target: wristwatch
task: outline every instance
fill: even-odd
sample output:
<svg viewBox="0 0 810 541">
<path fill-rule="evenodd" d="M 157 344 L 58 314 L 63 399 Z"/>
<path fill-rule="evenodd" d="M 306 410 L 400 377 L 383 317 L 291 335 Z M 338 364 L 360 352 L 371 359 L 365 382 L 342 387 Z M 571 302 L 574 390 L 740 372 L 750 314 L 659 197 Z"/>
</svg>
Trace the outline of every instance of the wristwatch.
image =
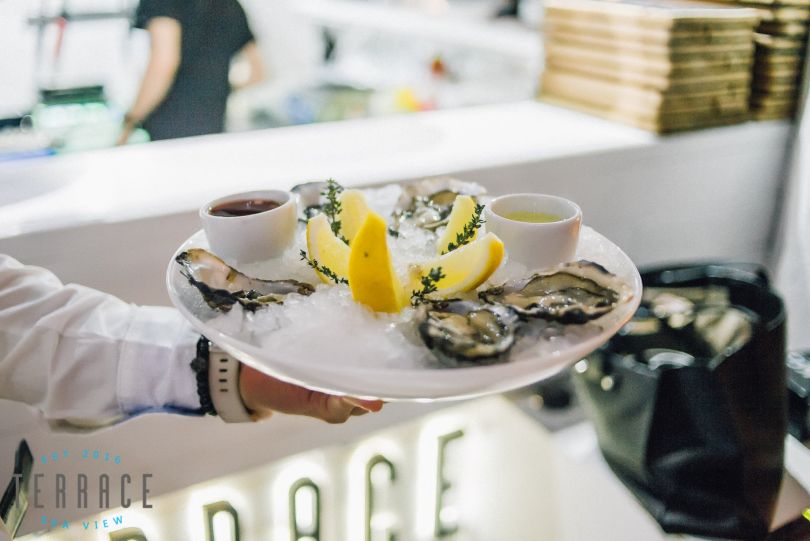
<svg viewBox="0 0 810 541">
<path fill-rule="evenodd" d="M 239 389 L 239 378 L 241 363 L 234 357 L 203 336 L 197 342 L 197 356 L 191 363 L 192 370 L 195 372 L 202 413 L 219 416 L 222 420 L 228 423 L 234 423 L 253 422 L 253 417 L 242 401 Z"/>
</svg>

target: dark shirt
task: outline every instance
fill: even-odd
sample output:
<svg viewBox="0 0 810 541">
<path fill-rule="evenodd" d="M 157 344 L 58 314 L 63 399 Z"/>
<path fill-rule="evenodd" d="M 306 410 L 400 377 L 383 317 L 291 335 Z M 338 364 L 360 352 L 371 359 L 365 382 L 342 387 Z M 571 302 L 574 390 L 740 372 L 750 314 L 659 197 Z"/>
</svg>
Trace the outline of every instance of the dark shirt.
<svg viewBox="0 0 810 541">
<path fill-rule="evenodd" d="M 244 11 L 237 0 L 141 0 L 136 13 L 135 27 L 146 28 L 149 21 L 156 17 L 169 17 L 180 22 L 182 36 L 181 61 L 172 86 L 163 102 L 145 120 L 143 124 L 153 140 L 217 133 L 224 131 L 225 111 L 230 88 L 228 75 L 232 57 L 255 38 L 250 28 Z"/>
</svg>

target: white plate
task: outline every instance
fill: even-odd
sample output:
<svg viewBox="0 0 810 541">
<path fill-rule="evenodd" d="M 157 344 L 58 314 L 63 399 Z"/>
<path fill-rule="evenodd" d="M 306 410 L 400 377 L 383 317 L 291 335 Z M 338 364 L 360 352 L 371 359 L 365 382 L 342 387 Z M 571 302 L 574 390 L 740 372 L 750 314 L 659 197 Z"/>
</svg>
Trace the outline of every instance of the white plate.
<svg viewBox="0 0 810 541">
<path fill-rule="evenodd" d="M 225 332 L 211 323 L 215 313 L 202 301 L 198 291 L 182 276 L 173 256 L 167 271 L 167 287 L 172 302 L 198 331 L 249 366 L 280 379 L 312 389 L 330 393 L 391 401 L 427 401 L 462 399 L 510 390 L 545 379 L 579 360 L 609 340 L 633 315 L 639 304 L 641 296 L 641 279 L 635 265 L 621 249 L 591 228 L 583 227 L 577 254 L 580 259 L 587 259 L 599 263 L 622 279 L 631 289 L 632 297 L 608 314 L 594 321 L 591 333 L 558 349 L 536 345 L 526 348 L 508 362 L 487 366 L 456 368 L 426 367 L 395 368 L 388 366 L 355 366 L 336 361 L 330 363 L 314 364 L 274 355 L 274 351 L 262 348 L 255 342 L 240 338 L 238 333 Z M 204 231 L 199 231 L 184 243 L 174 255 L 193 247 L 208 248 Z M 354 347 L 363 348 L 363 343 L 346 336 L 341 347 L 344 353 Z"/>
</svg>

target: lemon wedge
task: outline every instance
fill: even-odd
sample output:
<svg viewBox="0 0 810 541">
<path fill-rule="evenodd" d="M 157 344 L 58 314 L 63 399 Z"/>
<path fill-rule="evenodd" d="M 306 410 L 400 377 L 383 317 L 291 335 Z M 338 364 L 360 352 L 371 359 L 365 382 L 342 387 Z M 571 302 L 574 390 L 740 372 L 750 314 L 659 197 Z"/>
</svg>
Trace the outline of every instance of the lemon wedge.
<svg viewBox="0 0 810 541">
<path fill-rule="evenodd" d="M 350 287 L 354 301 L 364 304 L 375 311 L 394 313 L 399 312 L 407 302 L 404 290 L 393 268 L 387 244 L 387 225 L 384 219 L 376 213 L 369 211 L 351 243 L 348 270 Z"/>
<path fill-rule="evenodd" d="M 455 242 L 458 234 L 462 233 L 466 224 L 468 224 L 474 216 L 476 208 L 476 202 L 471 196 L 463 195 L 458 195 L 454 201 L 451 212 L 448 218 L 448 223 L 443 233 L 437 242 L 437 254 L 442 254 L 449 251 L 448 248 L 450 244 Z M 478 235 L 478 231 L 476 230 L 472 239 L 475 240 Z"/>
<path fill-rule="evenodd" d="M 308 254 L 310 259 L 316 261 L 321 267 L 325 267 L 333 271 L 338 278 L 346 279 L 349 274 L 350 247 L 333 233 L 327 217 L 320 213 L 307 222 L 306 235 Z M 334 281 L 320 271 L 315 271 L 323 282 L 330 283 Z"/>
<path fill-rule="evenodd" d="M 485 281 L 499 266 L 504 256 L 504 246 L 500 239 L 493 233 L 488 233 L 482 237 L 431 261 L 419 265 L 411 274 L 410 285 L 408 289 L 409 295 L 414 291 L 420 291 L 422 287 L 420 282 L 422 277 L 427 275 L 432 268 L 441 268 L 444 277 L 436 283 L 437 290 L 429 295 L 429 298 L 447 298 L 458 293 L 473 290 Z"/>
<path fill-rule="evenodd" d="M 356 236 L 365 221 L 366 217 L 371 210 L 362 191 L 354 189 L 342 191 L 338 199 L 341 205 L 341 210 L 337 217 L 341 224 L 341 234 L 351 242 Z"/>
</svg>

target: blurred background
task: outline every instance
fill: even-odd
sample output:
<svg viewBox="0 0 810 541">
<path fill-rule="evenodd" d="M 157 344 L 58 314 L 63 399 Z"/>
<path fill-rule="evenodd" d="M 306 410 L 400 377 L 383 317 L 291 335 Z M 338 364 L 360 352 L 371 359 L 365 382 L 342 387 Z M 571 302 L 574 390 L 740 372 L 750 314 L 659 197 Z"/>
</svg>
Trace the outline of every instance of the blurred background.
<svg viewBox="0 0 810 541">
<path fill-rule="evenodd" d="M 541 59 L 541 41 L 538 35 L 540 0 L 525 0 L 519 8 L 499 0 L 414 0 L 392 1 L 312 0 L 307 2 L 244 0 L 243 5 L 259 49 L 265 73 L 264 81 L 230 95 L 227 112 L 227 131 L 236 131 L 519 100 L 534 96 Z M 48 149 L 59 152 L 110 146 L 116 141 L 123 116 L 135 99 L 149 56 L 149 33 L 133 27 L 138 0 L 1 0 L 0 11 L 0 120 L 7 129 L 22 125 L 31 129 L 6 133 L 0 151 Z M 232 83 L 246 76 L 247 64 L 237 55 L 231 70 Z M 147 133 L 135 134 L 131 142 L 146 140 Z"/>
<path fill-rule="evenodd" d="M 810 138 L 804 72 L 810 0 L 727 0 L 712 5 L 669 0 L 241 0 L 256 47 L 227 59 L 225 135 L 157 142 L 136 113 L 123 148 L 115 148 L 134 110 L 154 48 L 149 32 L 137 24 L 139 5 L 168 6 L 167 0 L 0 0 L 0 253 L 52 270 L 63 282 L 84 284 L 138 304 L 166 305 L 165 271 L 172 252 L 199 228 L 199 207 L 223 194 L 269 188 L 288 189 L 299 182 L 334 177 L 350 188 L 447 175 L 482 184 L 491 194 L 543 192 L 577 201 L 587 224 L 619 245 L 642 270 L 708 262 L 751 262 L 771 277 L 787 308 L 787 347 L 771 347 L 769 375 L 787 378 L 773 387 L 790 394 L 790 436 L 785 439 L 784 480 L 767 539 L 810 539 L 802 513 L 810 504 Z M 233 427 L 219 421 L 150 414 L 90 435 L 54 434 L 30 408 L 0 400 L 0 482 L 7 480 L 20 439 L 26 438 L 35 454 L 100 448 L 125 455 L 128 472 L 154 472 L 155 512 L 127 511 L 129 534 L 80 530 L 78 519 L 109 517 L 98 509 L 59 510 L 49 501 L 43 513 L 73 521 L 72 531 L 50 530 L 37 511 L 28 514 L 19 533 L 50 541 L 82 539 L 203 539 L 205 506 L 218 502 L 233 505 L 232 529 L 215 539 L 244 539 L 419 540 L 547 539 L 565 541 L 702 539 L 719 535 L 670 535 L 615 475 L 603 458 L 593 422 L 566 373 L 511 394 L 456 404 L 389 404 L 383 412 L 337 428 L 283 415 L 266 424 Z M 377 454 L 395 465 L 374 478 L 378 513 L 365 507 Z M 299 524 L 318 525 L 319 534 L 292 536 Z M 292 487 L 303 487 L 305 499 L 298 517 Z M 768 386 L 750 374 L 742 379 L 758 390 Z M 746 390 L 744 403 L 766 404 Z M 753 428 L 779 427 L 777 416 Z M 72 476 L 87 464 L 63 465 Z M 221 23 L 210 35 L 212 39 L 231 26 Z M 297 481 L 314 480 L 321 493 Z M 782 395 L 770 398 L 770 405 L 785 403 Z M 435 492 L 451 494 L 443 505 Z"/>
</svg>

